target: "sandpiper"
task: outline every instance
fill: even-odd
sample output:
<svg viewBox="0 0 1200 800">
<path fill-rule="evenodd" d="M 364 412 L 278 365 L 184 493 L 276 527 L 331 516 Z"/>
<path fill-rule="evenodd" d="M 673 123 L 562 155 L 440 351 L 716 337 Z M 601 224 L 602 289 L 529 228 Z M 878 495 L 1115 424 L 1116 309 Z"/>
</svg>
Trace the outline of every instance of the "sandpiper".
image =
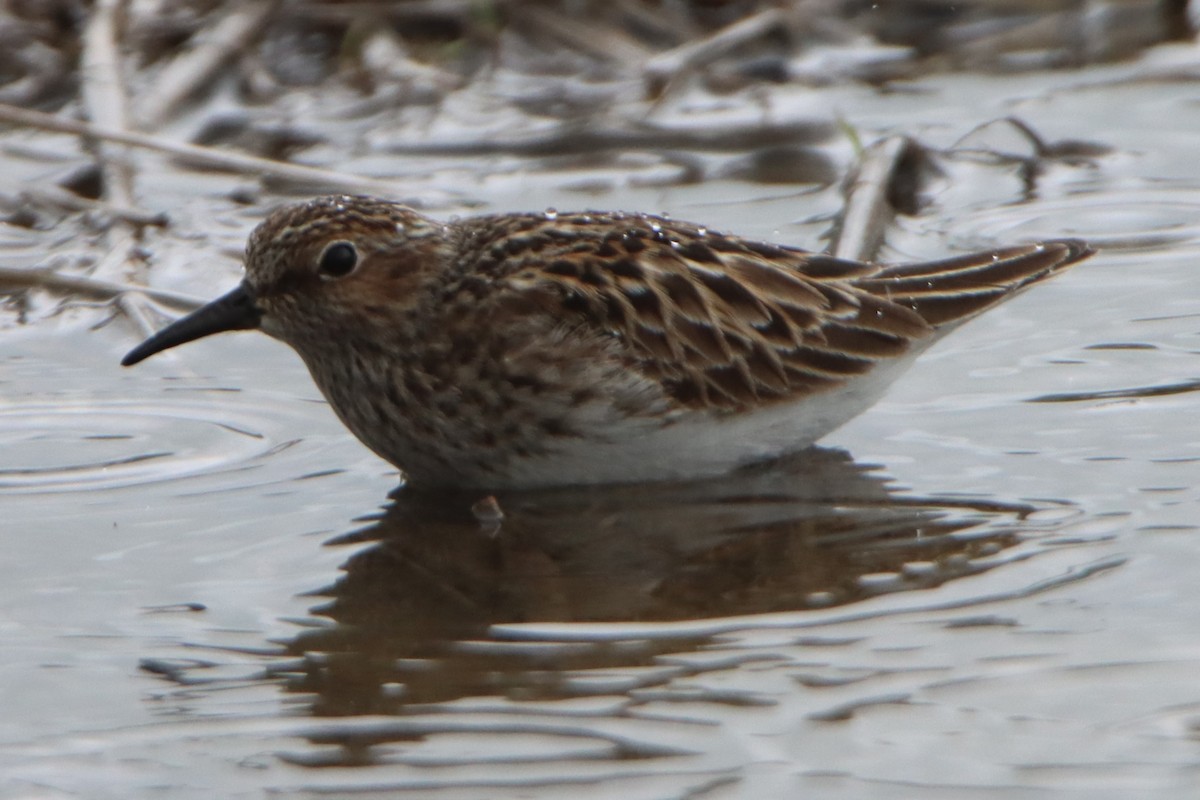
<svg viewBox="0 0 1200 800">
<path fill-rule="evenodd" d="M 252 234 L 246 249 L 244 281 L 230 292 L 158 332 L 123 358 L 127 366 L 165 349 L 222 331 L 258 329 L 296 349 L 337 415 L 358 438 L 419 486 L 501 489 L 707 477 L 804 448 L 869 407 L 925 347 L 962 322 L 1086 258 L 1094 251 L 1079 240 L 1055 240 L 906 265 L 881 266 L 720 234 L 701 226 L 650 215 L 602 212 L 497 214 L 439 223 L 399 204 L 369 196 L 326 196 L 275 211 Z"/>
</svg>

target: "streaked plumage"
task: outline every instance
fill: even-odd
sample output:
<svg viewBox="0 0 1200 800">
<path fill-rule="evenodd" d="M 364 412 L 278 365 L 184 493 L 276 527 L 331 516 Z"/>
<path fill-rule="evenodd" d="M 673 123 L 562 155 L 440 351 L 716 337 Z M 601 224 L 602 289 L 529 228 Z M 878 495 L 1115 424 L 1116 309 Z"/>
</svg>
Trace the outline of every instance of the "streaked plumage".
<svg viewBox="0 0 1200 800">
<path fill-rule="evenodd" d="M 247 247 L 245 281 L 238 289 L 157 334 L 125 358 L 126 365 L 168 347 L 221 330 L 258 327 L 296 349 L 341 420 L 365 443 L 418 484 L 493 488 L 666 479 L 720 474 L 742 464 L 803 448 L 871 405 L 914 356 L 951 327 L 1092 254 L 1079 240 L 1053 241 L 904 266 L 876 266 L 715 233 L 698 226 L 648 215 L 609 213 L 492 215 L 441 223 L 384 200 L 336 195 L 281 209 L 256 228 Z"/>
</svg>

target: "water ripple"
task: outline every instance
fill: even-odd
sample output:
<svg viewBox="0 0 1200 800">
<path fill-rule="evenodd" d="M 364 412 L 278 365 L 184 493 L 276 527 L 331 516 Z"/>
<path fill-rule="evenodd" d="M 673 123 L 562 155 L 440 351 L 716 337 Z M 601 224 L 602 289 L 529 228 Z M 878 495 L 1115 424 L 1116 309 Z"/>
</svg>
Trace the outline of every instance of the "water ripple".
<svg viewBox="0 0 1200 800">
<path fill-rule="evenodd" d="M 959 215 L 956 227 L 971 231 L 976 240 L 990 239 L 1005 242 L 1017 240 L 1079 236 L 1106 250 L 1135 249 L 1139 251 L 1159 250 L 1200 239 L 1200 204 L 1195 199 L 1196 188 L 1189 184 L 1185 186 L 1158 185 L 1129 187 L 1118 195 L 1104 194 L 1078 194 L 1038 199 L 1036 203 L 991 204 L 967 210 Z"/>
<path fill-rule="evenodd" d="M 190 402 L 174 397 L 160 405 L 123 401 L 33 401 L 0 407 L 0 493 L 25 494 L 90 491 L 119 488 L 217 472 L 250 468 L 250 462 L 281 446 L 263 433 L 264 423 L 255 412 L 225 404 Z"/>
<path fill-rule="evenodd" d="M 1127 388 L 1047 394 L 1031 398 L 1028 402 L 1039 403 L 1055 403 L 1121 399 L 1134 399 L 1164 396 L 1194 392 L 1200 389 L 1200 378 L 1176 383 Z"/>
</svg>

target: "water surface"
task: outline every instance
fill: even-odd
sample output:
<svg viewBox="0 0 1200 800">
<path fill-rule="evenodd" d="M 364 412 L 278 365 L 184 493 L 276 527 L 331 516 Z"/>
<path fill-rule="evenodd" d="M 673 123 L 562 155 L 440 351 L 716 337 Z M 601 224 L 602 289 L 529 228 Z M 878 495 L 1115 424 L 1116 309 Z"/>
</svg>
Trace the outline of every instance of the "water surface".
<svg viewBox="0 0 1200 800">
<path fill-rule="evenodd" d="M 1200 783 L 1197 584 L 1200 306 L 1194 275 L 1200 183 L 1192 133 L 1200 126 L 1199 92 L 1190 81 L 1124 81 L 1136 64 L 1072 73 L 927 78 L 903 93 L 830 87 L 824 97 L 865 134 L 900 130 L 947 148 L 984 120 L 1016 113 L 1048 140 L 1089 139 L 1111 148 L 1106 156 L 1041 163 L 1034 178 L 1021 166 L 949 158 L 922 217 L 902 218 L 888 236 L 888 258 L 921 258 L 988 244 L 1065 235 L 1089 237 L 1105 249 L 1093 261 L 975 321 L 939 344 L 878 405 L 801 458 L 713 484 L 499 497 L 503 521 L 479 521 L 467 496 L 421 498 L 395 491 L 398 476 L 342 431 L 290 351 L 260 336 L 232 335 L 194 345 L 130 371 L 116 365 L 139 334 L 100 307 L 77 304 L 48 316 L 58 298 L 35 294 L 31 324 L 0 330 L 0 482 L 8 556 L 0 561 L 0 789 L 7 796 L 387 796 L 403 788 L 449 797 L 862 797 L 1187 797 Z M 474 188 L 479 201 L 494 209 L 591 206 L 659 211 L 753 236 L 814 246 L 839 202 L 836 189 L 803 193 L 728 179 L 684 186 L 573 190 L 587 175 L 518 172 Z M 235 251 L 258 213 L 220 200 L 222 178 L 169 171 L 154 179 L 176 226 L 151 237 L 153 283 L 207 298 L 236 281 Z M 13 264 L 79 256 L 84 240 L 59 231 L 13 233 L 5 246 Z M 34 167 L 14 156 L 14 174 L 29 179 Z"/>
</svg>

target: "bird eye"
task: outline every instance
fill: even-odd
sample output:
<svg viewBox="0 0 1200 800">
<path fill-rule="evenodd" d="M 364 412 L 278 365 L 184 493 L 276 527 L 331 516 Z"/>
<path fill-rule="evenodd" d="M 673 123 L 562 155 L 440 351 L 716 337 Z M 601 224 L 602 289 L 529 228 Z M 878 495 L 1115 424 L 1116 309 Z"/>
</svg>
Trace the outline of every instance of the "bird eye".
<svg viewBox="0 0 1200 800">
<path fill-rule="evenodd" d="M 353 271 L 358 261 L 358 255 L 355 248 L 351 243 L 344 241 L 338 241 L 328 245 L 322 253 L 318 265 L 318 271 L 323 277 L 334 278 L 344 277 Z"/>
</svg>

